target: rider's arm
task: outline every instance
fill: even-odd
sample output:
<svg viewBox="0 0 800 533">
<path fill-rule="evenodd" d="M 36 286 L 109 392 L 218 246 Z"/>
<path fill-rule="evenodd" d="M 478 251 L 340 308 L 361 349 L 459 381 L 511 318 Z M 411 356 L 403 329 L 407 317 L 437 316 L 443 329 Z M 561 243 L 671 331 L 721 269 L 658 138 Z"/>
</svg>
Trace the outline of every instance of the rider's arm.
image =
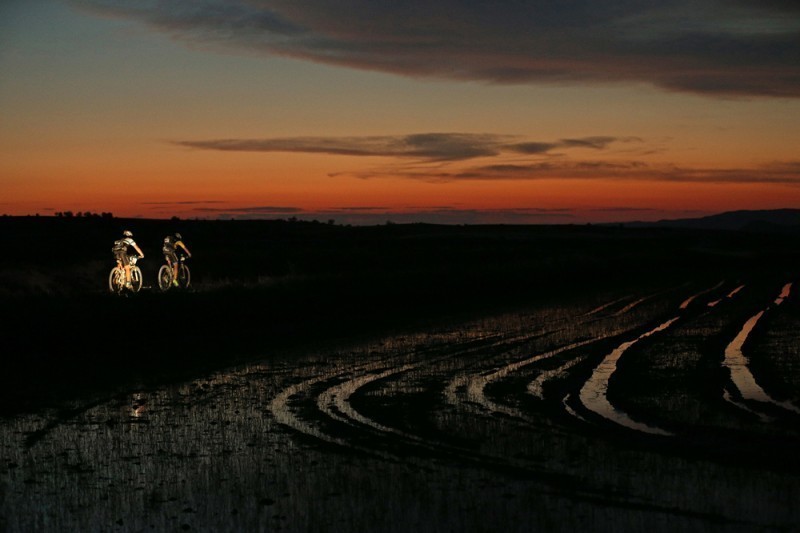
<svg viewBox="0 0 800 533">
<path fill-rule="evenodd" d="M 136 243 L 133 243 L 132 245 L 139 255 L 141 259 L 144 257 L 144 254 Z"/>
<path fill-rule="evenodd" d="M 176 244 L 176 245 L 181 247 L 185 251 L 189 258 L 192 255 L 186 246 L 182 241 L 178 241 Z"/>
</svg>

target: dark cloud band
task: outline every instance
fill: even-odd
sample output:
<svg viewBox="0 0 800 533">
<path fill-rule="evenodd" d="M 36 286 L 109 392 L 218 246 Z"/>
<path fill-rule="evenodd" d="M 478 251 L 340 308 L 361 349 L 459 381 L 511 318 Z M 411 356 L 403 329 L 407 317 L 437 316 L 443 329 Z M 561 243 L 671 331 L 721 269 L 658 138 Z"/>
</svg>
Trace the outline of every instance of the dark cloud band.
<svg viewBox="0 0 800 533">
<path fill-rule="evenodd" d="M 121 0 L 72 0 L 76 4 L 110 15 L 134 18 L 176 38 L 210 46 L 220 46 L 403 75 L 513 83 L 586 83 L 645 82 L 670 90 L 715 95 L 800 96 L 800 10 L 795 0 L 683 0 L 599 2 L 595 0 L 500 2 L 465 0 L 378 2 L 371 0 L 258 0 L 206 0 L 202 2 Z"/>
<path fill-rule="evenodd" d="M 546 154 L 556 149 L 585 148 L 601 150 L 616 142 L 630 142 L 640 140 L 635 138 L 593 137 L 546 142 L 521 142 L 518 137 L 509 135 L 450 133 L 424 133 L 401 136 L 329 137 L 305 137 L 262 139 L 226 139 L 195 141 L 177 141 L 178 145 L 199 149 L 226 151 L 319 153 L 355 156 L 375 156 L 407 158 L 425 161 L 455 161 L 496 156 L 506 152 L 525 154 Z"/>
</svg>

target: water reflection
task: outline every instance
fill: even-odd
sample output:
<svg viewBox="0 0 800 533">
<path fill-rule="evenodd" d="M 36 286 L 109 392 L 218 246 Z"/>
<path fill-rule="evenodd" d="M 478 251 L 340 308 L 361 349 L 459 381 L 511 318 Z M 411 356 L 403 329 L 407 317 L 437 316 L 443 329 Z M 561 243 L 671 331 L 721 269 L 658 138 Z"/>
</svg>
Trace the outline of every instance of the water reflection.
<svg viewBox="0 0 800 533">
<path fill-rule="evenodd" d="M 743 284 L 738 286 L 729 292 L 729 293 L 724 297 L 728 299 L 732 298 L 746 286 Z M 719 304 L 722 300 L 722 298 L 715 300 L 708 303 L 708 307 L 714 307 Z"/>
<path fill-rule="evenodd" d="M 699 292 L 689 297 L 680 304 L 679 309 L 683 310 L 688 308 L 691 303 L 692 302 L 699 297 L 714 291 L 724 285 L 724 281 L 721 281 L 712 287 Z"/>
<path fill-rule="evenodd" d="M 594 370 L 591 376 L 580 390 L 579 397 L 582 403 L 586 408 L 608 420 L 637 431 L 658 435 L 672 435 L 668 431 L 633 420 L 624 412 L 612 405 L 607 398 L 608 383 L 612 375 L 616 370 L 618 360 L 628 349 L 642 339 L 666 329 L 676 321 L 679 317 L 674 317 L 634 339 L 623 343 L 606 356 L 603 360 Z"/>
<path fill-rule="evenodd" d="M 724 354 L 723 366 L 729 370 L 733 385 L 741 398 L 745 400 L 775 405 L 787 410 L 800 413 L 800 409 L 789 401 L 778 401 L 768 394 L 757 382 L 749 367 L 749 359 L 742 351 L 745 343 L 758 322 L 762 319 L 767 310 L 762 310 L 747 320 L 738 334 L 726 347 Z M 792 284 L 788 282 L 782 289 L 780 294 L 774 301 L 774 305 L 779 305 L 789 296 Z M 740 402 L 733 401 L 732 395 L 725 390 L 725 399 L 740 408 L 744 408 L 748 411 L 753 412 Z"/>
<path fill-rule="evenodd" d="M 686 299 L 674 293 L 642 301 L 622 315 L 617 312 L 642 297 L 612 295 L 609 305 L 587 302 L 463 324 L 300 356 L 279 357 L 171 386 L 128 394 L 71 409 L 69 418 L 55 411 L 0 420 L 0 530 L 9 531 L 213 530 L 218 531 L 449 531 L 506 530 L 510 531 L 647 530 L 652 532 L 790 529 L 800 522 L 800 477 L 795 470 L 748 467 L 695 456 L 672 455 L 667 448 L 620 446 L 570 419 L 587 414 L 573 410 L 589 356 L 599 338 L 640 328 Z M 28 436 L 44 429 L 41 437 L 30 442 Z M 500 409 L 522 415 L 510 419 Z"/>
</svg>

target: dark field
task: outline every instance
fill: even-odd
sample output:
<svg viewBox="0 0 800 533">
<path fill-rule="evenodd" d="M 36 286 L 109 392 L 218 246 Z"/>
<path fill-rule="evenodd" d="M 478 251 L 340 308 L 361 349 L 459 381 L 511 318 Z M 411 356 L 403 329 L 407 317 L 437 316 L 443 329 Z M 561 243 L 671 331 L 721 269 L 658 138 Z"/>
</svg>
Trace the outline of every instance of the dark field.
<svg viewBox="0 0 800 533">
<path fill-rule="evenodd" d="M 0 294 L 5 312 L 0 387 L 0 529 L 15 531 L 285 530 L 295 531 L 793 531 L 800 526 L 800 235 L 579 226 L 548 227 L 391 225 L 361 228 L 298 222 L 224 222 L 0 217 Z M 128 227 L 143 250 L 144 289 L 138 295 L 112 296 L 106 289 L 113 240 Z M 192 252 L 193 287 L 183 292 L 151 289 L 161 263 L 160 237 L 180 230 Z"/>
</svg>

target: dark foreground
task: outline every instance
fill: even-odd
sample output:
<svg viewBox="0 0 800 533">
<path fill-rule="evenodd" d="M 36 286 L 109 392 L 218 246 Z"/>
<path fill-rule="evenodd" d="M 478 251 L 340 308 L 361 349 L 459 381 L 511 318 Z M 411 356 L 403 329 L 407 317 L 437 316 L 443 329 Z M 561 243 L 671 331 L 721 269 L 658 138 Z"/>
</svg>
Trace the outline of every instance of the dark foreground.
<svg viewBox="0 0 800 533">
<path fill-rule="evenodd" d="M 14 312 L 4 334 L 0 435 L 0 527 L 9 531 L 119 530 L 458 531 L 790 531 L 800 525 L 800 332 L 800 294 L 797 245 L 783 236 L 589 228 L 467 228 L 413 227 L 349 228 L 294 223 L 250 224 L 184 223 L 180 229 L 195 253 L 195 288 L 191 292 L 111 297 L 102 290 L 109 257 L 81 258 L 116 229 L 107 221 L 50 221 L 45 235 L 61 243 L 78 222 L 94 237 L 63 254 L 62 270 L 51 270 L 45 258 L 13 254 L 0 265 L 4 301 Z M 41 231 L 42 221 L 29 220 L 1 233 L 11 251 L 20 233 Z M 147 221 L 152 236 L 170 223 Z M 154 266 L 158 254 L 144 249 Z"/>
</svg>

